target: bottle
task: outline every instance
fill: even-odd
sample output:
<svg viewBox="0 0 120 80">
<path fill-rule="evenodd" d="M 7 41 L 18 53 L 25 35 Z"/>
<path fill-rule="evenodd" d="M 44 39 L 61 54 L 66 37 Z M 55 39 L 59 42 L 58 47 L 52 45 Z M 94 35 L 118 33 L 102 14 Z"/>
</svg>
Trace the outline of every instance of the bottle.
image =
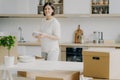
<svg viewBox="0 0 120 80">
<path fill-rule="evenodd" d="M 103 0 L 99 0 L 99 4 L 102 5 L 103 5 L 104 1 L 103 3 Z"/>
<path fill-rule="evenodd" d="M 82 43 L 82 39 L 83 31 L 84 30 L 80 29 L 80 25 L 78 25 L 78 27 L 76 31 L 75 32 L 74 43 Z"/>
<path fill-rule="evenodd" d="M 84 36 L 82 35 L 81 39 L 82 37 L 81 42 L 82 44 L 85 43 L 84 40 Z"/>
<path fill-rule="evenodd" d="M 95 5 L 96 4 L 96 0 L 92 0 L 92 4 Z"/>
<path fill-rule="evenodd" d="M 44 5 L 45 4 L 45 0 L 40 0 L 39 3 L 39 5 Z"/>
<path fill-rule="evenodd" d="M 60 6 L 57 6 L 57 12 L 55 13 L 60 14 Z"/>
<path fill-rule="evenodd" d="M 93 33 L 93 43 L 97 43 L 97 32 L 95 30 Z"/>
<path fill-rule="evenodd" d="M 104 0 L 104 5 L 108 5 L 109 1 L 108 0 Z"/>
</svg>

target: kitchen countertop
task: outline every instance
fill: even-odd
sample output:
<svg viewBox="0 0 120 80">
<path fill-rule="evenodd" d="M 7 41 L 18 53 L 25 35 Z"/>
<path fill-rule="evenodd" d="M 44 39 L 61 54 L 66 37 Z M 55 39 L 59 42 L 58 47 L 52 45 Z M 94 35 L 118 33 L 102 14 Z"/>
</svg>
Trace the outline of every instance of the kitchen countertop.
<svg viewBox="0 0 120 80">
<path fill-rule="evenodd" d="M 83 47 L 112 47 L 110 48 L 120 47 L 120 43 L 107 43 L 97 44 L 89 43 L 81 44 L 69 43 L 62 43 L 61 46 L 69 46 L 72 47 L 73 46 L 80 47 L 78 46 Z"/>
<path fill-rule="evenodd" d="M 120 47 L 120 43 L 106 43 L 98 44 L 88 43 L 82 44 L 68 43 L 60 43 L 60 46 L 64 47 L 63 46 L 75 47 L 73 46 L 80 47 L 109 47 L 113 48 L 118 47 L 119 48 Z M 40 46 L 40 42 L 25 42 L 23 43 L 18 43 L 18 46 Z"/>
<path fill-rule="evenodd" d="M 40 46 L 40 42 L 18 42 L 18 46 Z"/>
</svg>

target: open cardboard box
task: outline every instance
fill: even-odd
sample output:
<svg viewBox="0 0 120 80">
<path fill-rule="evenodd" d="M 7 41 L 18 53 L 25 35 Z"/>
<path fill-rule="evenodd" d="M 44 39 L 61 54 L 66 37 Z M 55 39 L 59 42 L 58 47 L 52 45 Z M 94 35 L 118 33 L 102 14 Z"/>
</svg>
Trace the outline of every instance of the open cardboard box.
<svg viewBox="0 0 120 80">
<path fill-rule="evenodd" d="M 84 76 L 89 77 L 100 78 L 104 79 L 102 78 L 111 79 L 120 79 L 120 68 L 119 70 L 120 66 L 120 50 L 114 49 L 108 49 L 101 48 L 97 49 L 90 49 L 89 51 L 89 49 L 85 51 L 83 51 L 83 60 L 84 68 L 83 72 Z"/>
<path fill-rule="evenodd" d="M 50 71 L 46 73 L 42 74 L 44 73 L 36 75 L 36 80 L 79 80 L 80 72 L 76 71 L 60 71 L 62 70 L 58 71 L 60 70 L 56 71 L 57 70 L 53 71 Z"/>
<path fill-rule="evenodd" d="M 64 71 L 60 70 L 56 70 L 54 71 L 39 71 L 35 72 L 37 71 L 33 72 L 34 71 L 30 72 L 28 72 L 22 71 L 24 72 L 20 71 L 20 73 L 18 70 L 18 76 L 26 77 L 29 78 L 37 80 L 79 80 L 80 74 L 80 72 L 78 71 Z"/>
</svg>

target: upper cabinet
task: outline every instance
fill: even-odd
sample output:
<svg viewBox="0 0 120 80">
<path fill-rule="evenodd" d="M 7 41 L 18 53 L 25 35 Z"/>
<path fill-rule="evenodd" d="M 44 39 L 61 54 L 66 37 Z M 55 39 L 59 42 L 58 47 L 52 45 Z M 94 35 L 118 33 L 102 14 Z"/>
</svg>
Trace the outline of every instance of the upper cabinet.
<svg viewBox="0 0 120 80">
<path fill-rule="evenodd" d="M 43 14 L 43 6 L 45 3 L 46 2 L 52 2 L 55 8 L 55 13 L 58 14 L 63 14 L 63 0 L 39 0 L 38 10 L 38 14 Z"/>
<path fill-rule="evenodd" d="M 120 7 L 120 0 L 109 0 L 109 6 L 110 4 L 109 13 L 112 14 L 120 14 L 120 9 L 119 11 Z"/>
<path fill-rule="evenodd" d="M 91 13 L 90 9 L 91 3 L 90 5 L 91 0 L 64 0 L 64 14 L 90 14 Z"/>
</svg>

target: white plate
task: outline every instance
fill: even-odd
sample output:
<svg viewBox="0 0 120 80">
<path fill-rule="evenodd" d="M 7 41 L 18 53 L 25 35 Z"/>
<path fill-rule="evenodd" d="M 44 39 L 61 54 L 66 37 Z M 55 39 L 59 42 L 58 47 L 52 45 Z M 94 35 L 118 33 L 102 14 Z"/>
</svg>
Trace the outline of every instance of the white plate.
<svg viewBox="0 0 120 80">
<path fill-rule="evenodd" d="M 37 36 L 44 33 L 40 32 L 35 31 L 35 32 L 32 33 L 33 36 Z"/>
<path fill-rule="evenodd" d="M 22 62 L 28 62 L 35 61 L 35 57 L 27 56 L 19 56 L 19 61 Z"/>
</svg>

